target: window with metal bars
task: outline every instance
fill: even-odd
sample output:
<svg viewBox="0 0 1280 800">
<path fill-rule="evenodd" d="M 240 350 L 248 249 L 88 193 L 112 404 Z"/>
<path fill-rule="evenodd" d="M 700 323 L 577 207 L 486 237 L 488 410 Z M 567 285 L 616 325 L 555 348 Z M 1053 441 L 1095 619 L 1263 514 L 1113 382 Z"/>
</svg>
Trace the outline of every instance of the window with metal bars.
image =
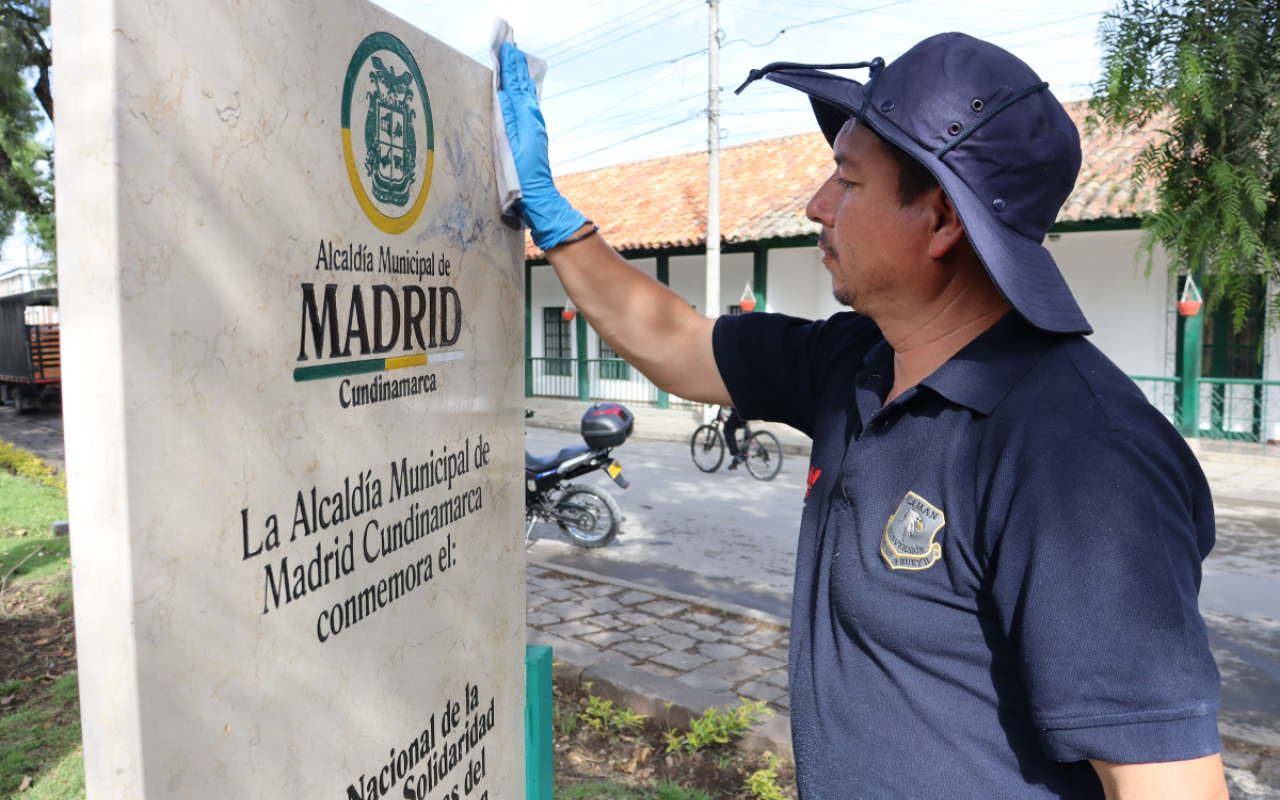
<svg viewBox="0 0 1280 800">
<path fill-rule="evenodd" d="M 599 357 L 602 361 L 599 366 L 599 375 L 601 379 L 614 380 L 629 380 L 629 365 L 619 357 L 617 353 L 602 339 L 599 339 Z M 607 359 L 613 359 L 613 361 L 603 361 Z"/>
<path fill-rule="evenodd" d="M 573 374 L 571 333 L 572 325 L 570 320 L 563 319 L 564 307 L 544 307 L 544 355 L 548 360 L 544 362 L 544 374 L 548 375 L 569 376 Z"/>
</svg>

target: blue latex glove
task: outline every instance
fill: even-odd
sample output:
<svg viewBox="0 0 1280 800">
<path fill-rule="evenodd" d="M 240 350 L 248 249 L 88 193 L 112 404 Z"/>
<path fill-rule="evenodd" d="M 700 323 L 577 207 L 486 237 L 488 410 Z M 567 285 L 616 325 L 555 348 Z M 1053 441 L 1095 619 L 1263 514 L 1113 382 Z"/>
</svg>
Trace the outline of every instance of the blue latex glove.
<svg viewBox="0 0 1280 800">
<path fill-rule="evenodd" d="M 574 209 L 555 187 L 549 163 L 548 142 L 545 121 L 539 107 L 535 83 L 530 79 L 526 55 L 513 45 L 505 42 L 501 45 L 502 88 L 498 93 L 508 136 L 524 197 L 514 205 L 530 228 L 534 243 L 544 251 L 572 237 L 587 221 L 584 215 Z"/>
</svg>

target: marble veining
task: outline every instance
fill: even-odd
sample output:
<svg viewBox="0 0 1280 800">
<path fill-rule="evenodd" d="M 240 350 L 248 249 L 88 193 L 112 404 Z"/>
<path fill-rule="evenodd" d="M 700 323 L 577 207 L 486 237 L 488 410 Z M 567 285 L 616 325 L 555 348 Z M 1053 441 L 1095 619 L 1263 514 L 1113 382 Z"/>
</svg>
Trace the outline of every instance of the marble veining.
<svg viewBox="0 0 1280 800">
<path fill-rule="evenodd" d="M 154 0 L 68 0 L 53 6 L 60 71 L 57 102 L 69 112 L 59 131 L 59 236 L 66 428 L 86 770 L 90 798 L 334 797 L 443 796 L 474 763 L 485 770 L 469 798 L 523 794 L 523 568 L 521 496 L 523 357 L 521 232 L 501 223 L 489 136 L 490 70 L 364 0 L 171 3 Z M 394 38 L 412 55 L 429 98 L 434 150 L 428 154 L 422 102 L 405 59 L 359 60 L 355 53 L 367 41 L 374 57 Z M 344 133 L 344 81 L 353 81 L 348 117 L 372 121 Z M 392 230 L 411 208 L 425 190 L 419 214 L 404 230 Z M 365 186 L 367 209 L 352 184 Z"/>
</svg>

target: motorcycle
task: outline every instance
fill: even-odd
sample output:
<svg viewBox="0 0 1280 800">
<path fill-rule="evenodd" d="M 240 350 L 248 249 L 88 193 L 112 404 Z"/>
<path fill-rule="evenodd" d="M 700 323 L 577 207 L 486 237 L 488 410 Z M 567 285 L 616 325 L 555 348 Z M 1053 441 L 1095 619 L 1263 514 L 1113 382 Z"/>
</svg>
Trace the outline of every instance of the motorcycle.
<svg viewBox="0 0 1280 800">
<path fill-rule="evenodd" d="M 623 490 L 630 484 L 622 475 L 621 464 L 610 456 L 612 448 L 622 445 L 633 431 L 634 415 L 618 403 L 597 402 L 588 409 L 581 420 L 581 433 L 586 444 L 562 449 L 554 456 L 536 457 L 526 451 L 526 547 L 533 541 L 533 529 L 539 521 L 556 522 L 569 540 L 580 547 L 589 548 L 603 547 L 613 540 L 619 531 L 622 515 L 616 501 L 607 493 L 593 486 L 565 482 L 602 469 Z"/>
</svg>

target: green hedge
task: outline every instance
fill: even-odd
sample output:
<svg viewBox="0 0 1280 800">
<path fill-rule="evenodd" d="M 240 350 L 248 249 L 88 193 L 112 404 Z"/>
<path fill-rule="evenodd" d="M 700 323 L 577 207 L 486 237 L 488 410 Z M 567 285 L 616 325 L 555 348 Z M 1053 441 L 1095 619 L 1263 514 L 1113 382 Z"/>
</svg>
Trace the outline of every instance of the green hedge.
<svg viewBox="0 0 1280 800">
<path fill-rule="evenodd" d="M 26 477 L 39 483 L 59 489 L 65 498 L 67 489 L 65 476 L 48 467 L 39 457 L 10 443 L 0 440 L 0 467 L 20 476 Z"/>
</svg>

